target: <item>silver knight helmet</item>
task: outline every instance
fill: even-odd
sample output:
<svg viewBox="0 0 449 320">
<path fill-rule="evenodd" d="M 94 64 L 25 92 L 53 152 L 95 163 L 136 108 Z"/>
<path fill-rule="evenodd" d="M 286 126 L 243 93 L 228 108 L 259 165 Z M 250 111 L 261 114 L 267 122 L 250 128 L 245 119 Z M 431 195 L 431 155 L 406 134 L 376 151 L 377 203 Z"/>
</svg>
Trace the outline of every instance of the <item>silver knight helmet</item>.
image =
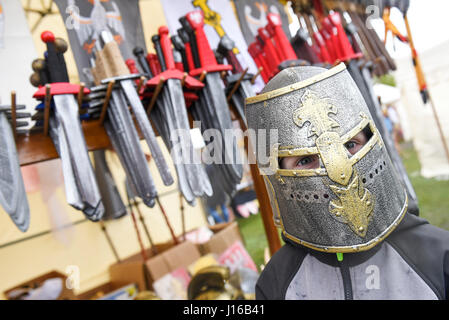
<svg viewBox="0 0 449 320">
<path fill-rule="evenodd" d="M 252 140 L 253 149 L 257 146 L 257 163 L 263 175 L 273 210 L 275 224 L 282 229 L 284 236 L 297 243 L 323 252 L 352 252 L 368 250 L 384 239 L 399 223 L 407 210 L 407 195 L 362 96 L 343 63 L 328 70 L 313 66 L 288 68 L 280 72 L 271 79 L 260 94 L 246 100 L 247 127 L 257 133 L 264 129 L 267 133 L 277 129 L 277 141 L 266 137 L 262 143 Z M 355 137 L 364 136 L 359 148 L 353 149 Z M 283 165 L 288 159 L 300 160 L 292 167 Z M 261 157 L 261 147 L 266 150 Z"/>
</svg>

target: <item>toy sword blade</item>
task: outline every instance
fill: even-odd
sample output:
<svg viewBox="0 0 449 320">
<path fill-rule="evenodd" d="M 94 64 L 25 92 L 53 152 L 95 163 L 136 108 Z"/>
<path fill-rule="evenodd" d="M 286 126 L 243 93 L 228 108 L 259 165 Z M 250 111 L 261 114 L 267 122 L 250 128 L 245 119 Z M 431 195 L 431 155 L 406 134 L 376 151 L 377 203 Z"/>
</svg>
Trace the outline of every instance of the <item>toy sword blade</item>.
<svg viewBox="0 0 449 320">
<path fill-rule="evenodd" d="M 174 78 L 168 77 L 163 88 L 165 96 L 170 103 L 171 118 L 175 120 L 176 128 L 183 130 L 179 136 L 179 142 L 183 149 L 187 151 L 187 155 L 193 157 L 193 159 L 187 159 L 183 158 L 188 180 L 192 191 L 195 196 L 201 196 L 205 194 L 212 194 L 212 188 L 202 165 L 200 164 L 199 159 L 195 159 L 196 154 L 190 136 L 190 125 L 188 119 L 186 104 L 185 103 L 181 80 Z M 154 42 L 160 61 L 165 62 L 160 64 L 166 69 L 167 76 L 170 72 L 176 72 L 174 59 L 167 27 L 164 26 L 159 28 L 159 42 L 156 37 Z M 159 50 L 159 44 L 161 48 Z"/>
<path fill-rule="evenodd" d="M 221 131 L 223 138 L 223 168 L 226 169 L 230 179 L 234 181 L 240 181 L 242 176 L 243 170 L 242 165 L 235 162 L 240 158 L 238 150 L 234 141 L 225 141 L 226 130 L 233 130 L 232 122 L 227 100 L 223 88 L 223 83 L 220 76 L 221 71 L 226 71 L 233 68 L 228 65 L 218 65 L 214 54 L 203 29 L 204 23 L 204 17 L 201 11 L 192 11 L 186 15 L 186 19 L 195 33 L 196 43 L 201 67 L 190 71 L 192 76 L 206 72 L 205 78 L 205 87 L 200 93 L 200 100 L 203 100 L 203 106 L 207 107 L 209 111 L 215 128 Z"/>
<path fill-rule="evenodd" d="M 159 171 L 164 184 L 168 186 L 172 184 L 174 181 L 167 164 L 164 158 L 161 150 L 157 142 L 156 137 L 143 106 L 131 79 L 136 75 L 130 75 L 127 71 L 126 66 L 119 52 L 118 46 L 109 31 L 103 31 L 101 34 L 101 38 L 104 43 L 103 52 L 104 50 L 105 55 L 110 57 L 109 62 L 115 66 L 120 65 L 125 65 L 124 69 L 117 68 L 117 72 L 114 72 L 113 79 L 119 83 L 121 90 L 126 97 L 133 112 L 138 124 L 151 152 L 151 154 Z M 101 83 L 107 83 L 112 79 L 103 79 Z"/>
<path fill-rule="evenodd" d="M 54 105 L 54 111 L 51 116 L 58 126 L 58 135 L 63 133 L 67 146 L 67 153 L 60 153 L 61 161 L 67 163 L 63 166 L 67 169 L 71 168 L 71 172 L 66 172 L 67 175 L 74 175 L 69 179 L 76 184 L 75 186 L 82 203 L 81 208 L 86 216 L 93 221 L 97 221 L 104 215 L 104 208 L 101 200 L 101 196 L 96 181 L 92 165 L 90 161 L 84 136 L 79 118 L 79 111 L 78 104 L 71 90 L 74 85 L 70 85 L 64 58 L 63 53 L 66 49 L 59 47 L 53 34 L 47 30 L 41 34 L 41 39 L 46 43 L 47 47 L 46 64 L 51 85 L 51 93 L 53 97 Z M 79 196 L 75 194 L 72 198 L 77 199 Z"/>
<path fill-rule="evenodd" d="M 10 125 L 4 112 L 0 112 L 0 204 L 7 213 L 18 228 L 23 232 L 27 231 L 29 224 L 29 207 L 22 177 L 14 139 Z"/>
</svg>

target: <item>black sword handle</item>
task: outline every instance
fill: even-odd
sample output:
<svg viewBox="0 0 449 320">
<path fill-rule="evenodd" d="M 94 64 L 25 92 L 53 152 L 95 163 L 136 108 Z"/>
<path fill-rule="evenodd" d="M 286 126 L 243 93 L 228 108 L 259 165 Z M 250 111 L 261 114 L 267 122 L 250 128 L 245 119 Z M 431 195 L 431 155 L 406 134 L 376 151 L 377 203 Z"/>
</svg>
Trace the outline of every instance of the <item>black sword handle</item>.
<svg viewBox="0 0 449 320">
<path fill-rule="evenodd" d="M 189 37 L 189 41 L 192 54 L 195 66 L 195 68 L 200 68 L 201 66 L 197 44 L 194 30 L 193 29 L 185 16 L 180 18 L 179 17 L 179 21 Z"/>
<path fill-rule="evenodd" d="M 187 31 L 183 28 L 179 28 L 177 31 L 178 35 L 184 44 L 184 47 L 186 43 L 190 43 L 190 37 Z"/>
<path fill-rule="evenodd" d="M 42 41 L 46 43 L 47 49 L 46 60 L 46 64 L 49 75 L 49 83 L 64 82 L 69 82 L 69 78 L 65 61 L 63 54 L 64 52 L 64 44 L 62 39 L 58 39 L 59 45 L 57 46 L 55 37 L 53 33 L 49 31 L 44 31 L 41 35 Z"/>
<path fill-rule="evenodd" d="M 139 64 L 142 69 L 149 77 L 149 78 L 153 78 L 153 75 L 151 71 L 147 59 L 146 61 L 145 53 L 144 49 L 141 47 L 136 47 L 133 49 L 133 53 L 135 57 L 136 57 Z"/>
<path fill-rule="evenodd" d="M 197 67 L 195 66 L 194 62 L 193 55 L 192 51 L 190 47 L 190 37 L 186 30 L 182 28 L 177 29 L 177 33 L 182 41 L 184 45 L 185 51 L 185 58 L 188 69 L 190 72 L 190 64 L 192 63 L 192 67 L 193 69 Z M 190 62 L 189 57 L 191 57 L 191 60 L 192 62 Z M 190 48 L 187 48 L 187 44 L 188 46 Z"/>
<path fill-rule="evenodd" d="M 161 45 L 160 40 L 160 36 L 158 35 L 154 35 L 153 37 L 152 35 L 152 40 L 156 53 L 157 54 L 161 69 L 162 72 L 166 70 L 167 69 L 164 56 Z"/>
<path fill-rule="evenodd" d="M 243 69 L 233 50 L 235 46 L 234 42 L 229 36 L 225 35 L 220 39 L 220 41 L 217 48 L 217 52 L 219 53 L 226 58 L 227 62 L 233 67 L 233 72 L 236 73 L 242 73 Z"/>
<path fill-rule="evenodd" d="M 185 72 L 188 72 L 189 70 L 186 53 L 185 50 L 185 46 L 180 36 L 178 35 L 173 35 L 171 38 L 171 40 L 176 50 L 181 54 L 183 66 Z"/>
</svg>

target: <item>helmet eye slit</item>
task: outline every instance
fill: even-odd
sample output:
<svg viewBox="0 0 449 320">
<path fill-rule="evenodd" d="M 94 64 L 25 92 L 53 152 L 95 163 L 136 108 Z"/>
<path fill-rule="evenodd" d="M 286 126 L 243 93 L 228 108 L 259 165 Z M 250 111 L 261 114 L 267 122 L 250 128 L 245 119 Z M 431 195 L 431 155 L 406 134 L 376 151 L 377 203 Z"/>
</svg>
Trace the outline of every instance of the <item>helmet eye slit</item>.
<svg viewBox="0 0 449 320">
<path fill-rule="evenodd" d="M 324 168 L 324 165 L 320 156 L 317 152 L 312 154 L 301 155 L 281 156 L 278 159 L 279 167 L 280 169 L 293 170 L 301 171 L 304 170 L 317 169 Z"/>
<path fill-rule="evenodd" d="M 317 147 L 299 149 L 290 147 L 286 147 L 279 150 L 278 159 L 278 168 L 281 170 L 280 175 L 308 175 L 322 174 L 326 172 L 326 167 L 321 155 Z M 356 162 L 373 146 L 374 141 L 372 141 L 375 135 L 371 121 L 364 121 L 341 138 L 348 157 L 351 161 Z"/>
<path fill-rule="evenodd" d="M 360 153 L 364 146 L 371 142 L 371 140 L 374 135 L 373 131 L 372 130 L 370 124 L 367 124 L 366 126 L 344 142 L 344 146 L 347 150 L 349 158 L 356 157 Z"/>
</svg>

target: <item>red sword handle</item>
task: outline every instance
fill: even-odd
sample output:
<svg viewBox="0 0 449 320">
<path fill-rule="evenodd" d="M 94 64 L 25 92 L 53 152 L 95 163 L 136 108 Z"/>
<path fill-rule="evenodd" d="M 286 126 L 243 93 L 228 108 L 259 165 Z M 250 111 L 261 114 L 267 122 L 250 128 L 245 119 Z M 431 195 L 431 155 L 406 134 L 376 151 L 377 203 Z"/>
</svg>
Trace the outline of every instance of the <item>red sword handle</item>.
<svg viewBox="0 0 449 320">
<path fill-rule="evenodd" d="M 169 31 L 167 27 L 165 26 L 161 26 L 158 30 L 158 31 L 160 38 L 160 43 L 165 60 L 165 62 L 167 70 L 172 70 L 176 68 L 174 59 L 173 55 L 172 44 L 171 40 L 169 36 Z"/>
<path fill-rule="evenodd" d="M 269 13 L 267 16 L 268 24 L 274 31 L 275 40 L 278 46 L 281 51 L 284 60 L 293 60 L 298 59 L 289 41 L 282 28 L 282 21 L 279 15 L 274 13 Z"/>
<path fill-rule="evenodd" d="M 204 14 L 200 9 L 195 11 L 189 12 L 186 16 L 186 18 L 192 28 L 195 30 L 197 46 L 201 65 L 203 67 L 214 65 L 218 65 L 214 54 L 210 46 L 207 38 L 203 28 L 204 24 Z"/>
</svg>

